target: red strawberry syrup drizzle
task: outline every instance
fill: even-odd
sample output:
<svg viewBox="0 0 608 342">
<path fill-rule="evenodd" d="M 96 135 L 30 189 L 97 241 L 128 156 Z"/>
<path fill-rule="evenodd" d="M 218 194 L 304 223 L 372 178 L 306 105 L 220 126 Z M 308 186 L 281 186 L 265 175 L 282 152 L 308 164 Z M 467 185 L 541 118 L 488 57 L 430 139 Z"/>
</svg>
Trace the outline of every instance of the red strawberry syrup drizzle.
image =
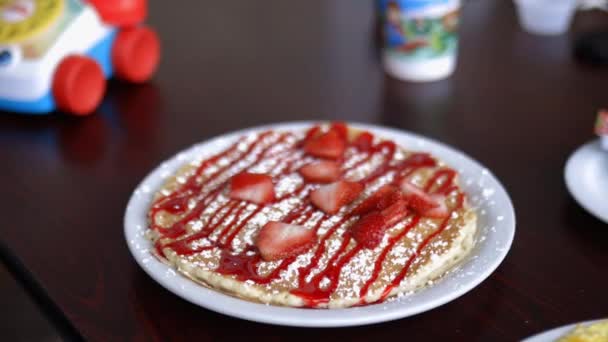
<svg viewBox="0 0 608 342">
<path fill-rule="evenodd" d="M 273 135 L 274 131 L 265 131 L 244 151 L 238 153 L 231 161 L 214 172 L 201 182 L 200 177 L 209 167 L 217 165 L 219 159 L 237 154 L 239 144 L 245 140 L 239 140 L 224 151 L 202 162 L 193 174 L 176 191 L 155 201 L 149 211 L 152 228 L 163 238 L 177 239 L 162 245 L 159 239 L 155 247 L 158 254 L 164 256 L 163 248 L 170 248 L 179 255 L 186 256 L 216 248 L 221 248 L 221 257 L 216 273 L 231 275 L 242 281 L 250 280 L 259 285 L 269 284 L 274 280 L 296 260 L 297 256 L 283 259 L 272 271 L 264 275 L 258 274 L 258 265 L 263 261 L 253 245 L 236 254 L 232 246 L 233 240 L 241 231 L 264 207 L 259 205 L 251 212 L 241 219 L 243 212 L 251 204 L 231 199 L 214 210 L 200 230 L 188 236 L 186 226 L 190 222 L 198 220 L 208 205 L 217 199 L 229 182 L 224 181 L 204 194 L 203 190 L 239 162 L 252 157 L 257 148 L 263 145 L 264 140 Z M 356 215 L 348 212 L 329 228 L 320 240 L 308 264 L 298 269 L 299 287 L 290 292 L 303 299 L 306 306 L 315 307 L 328 303 L 332 294 L 337 288 L 341 271 L 363 248 L 357 244 L 350 248 L 352 239 L 347 228 L 341 234 L 341 244 L 329 259 L 325 267 L 312 276 L 312 271 L 318 269 L 319 263 L 327 248 L 327 242 L 344 224 L 355 222 Z M 366 186 L 383 176 L 394 173 L 392 184 L 397 184 L 421 168 L 437 166 L 436 161 L 427 154 L 414 153 L 398 163 L 391 163 L 397 148 L 391 141 L 381 141 L 362 152 L 366 155 L 343 172 L 345 174 L 371 161 L 375 155 L 383 154 L 383 162 L 359 182 Z M 299 155 L 295 152 L 303 145 L 300 141 L 277 153 L 268 153 L 272 147 L 284 143 L 292 134 L 283 132 L 274 142 L 263 148 L 245 169 L 254 166 L 267 158 L 276 158 L 278 163 L 269 171 L 277 180 L 296 171 Z M 360 291 L 360 305 L 366 304 L 365 297 L 382 270 L 382 264 L 393 247 L 418 224 L 420 217 L 413 215 L 408 223 L 397 235 L 390 237 L 375 262 L 373 272 Z M 450 214 L 435 231 L 422 241 L 392 282 L 383 289 L 379 302 L 385 300 L 393 289 L 398 286 L 405 277 L 416 258 L 426 246 L 448 226 Z M 311 219 L 316 212 L 322 214 L 313 228 L 316 232 L 331 216 L 317 210 L 305 196 L 302 203 L 283 218 L 281 222 L 302 224 Z M 431 177 L 423 189 L 428 192 L 446 195 L 458 190 L 453 182 L 457 172 L 447 168 L 439 168 Z M 181 216 L 170 228 L 163 228 L 152 219 L 161 211 Z M 277 201 L 301 196 L 311 189 L 311 185 L 304 182 L 291 192 L 283 195 Z M 216 233 L 215 241 L 203 246 L 191 246 L 192 242 L 209 237 L 212 233 Z M 449 214 L 462 208 L 465 196 L 458 191 L 456 204 Z M 307 136 L 319 133 L 319 129 L 312 128 Z M 191 201 L 197 202 L 186 214 Z M 223 223 L 225 229 L 215 232 Z M 231 216 L 231 221 L 224 225 Z"/>
</svg>

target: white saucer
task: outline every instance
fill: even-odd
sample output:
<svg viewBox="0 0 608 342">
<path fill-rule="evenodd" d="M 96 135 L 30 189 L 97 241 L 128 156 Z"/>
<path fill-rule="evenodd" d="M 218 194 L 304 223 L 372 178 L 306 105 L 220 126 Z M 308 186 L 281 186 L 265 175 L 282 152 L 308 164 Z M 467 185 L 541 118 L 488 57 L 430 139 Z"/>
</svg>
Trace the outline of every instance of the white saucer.
<svg viewBox="0 0 608 342">
<path fill-rule="evenodd" d="M 577 202 L 586 210 L 604 222 L 608 223 L 608 151 L 602 150 L 600 144 L 600 140 L 594 140 L 580 147 L 571 155 L 566 164 L 565 169 L 565 181 L 569 191 Z"/>
<path fill-rule="evenodd" d="M 586 325 L 594 323 L 601 321 L 602 320 L 591 320 L 593 321 L 588 321 L 576 323 L 560 327 L 540 333 L 536 335 L 526 338 L 520 342 L 554 342 L 574 329 L 578 324 L 582 324 Z"/>
<path fill-rule="evenodd" d="M 129 248 L 135 260 L 149 276 L 170 291 L 193 303 L 214 311 L 236 317 L 259 322 L 283 325 L 310 327 L 331 327 L 361 325 L 393 320 L 417 314 L 432 309 L 455 299 L 473 289 L 491 274 L 503 260 L 511 246 L 515 230 L 515 216 L 511 200 L 502 186 L 490 171 L 464 154 L 446 145 L 421 136 L 399 130 L 370 125 L 352 124 L 355 128 L 367 130 L 380 137 L 391 139 L 409 150 L 429 152 L 442 160 L 459 172 L 462 187 L 468 195 L 468 201 L 478 212 L 478 227 L 477 242 L 469 257 L 455 270 L 431 286 L 415 293 L 379 304 L 343 309 L 304 309 L 274 306 L 255 303 L 235 298 L 201 286 L 182 276 L 150 254 L 151 244 L 144 236 L 147 225 L 146 215 L 154 193 L 168 177 L 182 165 L 198 156 L 209 156 L 222 150 L 243 134 L 269 129 L 282 130 L 302 130 L 311 126 L 312 122 L 302 122 L 271 125 L 244 130 L 227 134 L 196 145 L 176 155 L 153 170 L 135 190 L 128 204 L 125 215 L 125 237 Z"/>
</svg>

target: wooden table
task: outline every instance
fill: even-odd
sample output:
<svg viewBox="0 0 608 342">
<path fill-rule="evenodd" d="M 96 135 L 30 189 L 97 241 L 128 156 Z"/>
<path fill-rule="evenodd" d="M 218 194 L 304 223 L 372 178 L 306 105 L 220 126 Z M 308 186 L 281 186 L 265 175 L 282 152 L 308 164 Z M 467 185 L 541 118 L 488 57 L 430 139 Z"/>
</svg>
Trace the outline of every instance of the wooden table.
<svg viewBox="0 0 608 342">
<path fill-rule="evenodd" d="M 376 43 L 374 2 L 345 0 L 277 1 L 230 1 L 152 2 L 150 23 L 161 32 L 165 57 L 155 81 L 142 87 L 112 83 L 102 108 L 90 118 L 73 118 L 61 115 L 35 117 L 0 115 L 0 159 L 3 165 L 0 237 L 10 250 L 5 262 L 22 261 L 21 270 L 29 275 L 36 293 L 54 303 L 55 315 L 64 315 L 67 331 L 90 340 L 174 340 L 190 338 L 201 341 L 253 337 L 277 341 L 292 338 L 312 341 L 319 339 L 392 341 L 396 339 L 489 341 L 518 339 L 555 326 L 608 315 L 608 227 L 582 210 L 566 192 L 562 172 L 568 154 L 590 138 L 595 109 L 608 105 L 607 70 L 578 65 L 571 56 L 571 44 L 576 32 L 608 25 L 603 14 L 580 14 L 569 35 L 557 37 L 532 36 L 519 30 L 511 1 L 468 1 L 464 8 L 460 57 L 457 71 L 451 79 L 429 84 L 405 84 L 383 75 Z M 227 317 L 186 302 L 154 282 L 134 262 L 124 241 L 122 219 L 130 192 L 153 167 L 182 148 L 225 132 L 257 124 L 304 119 L 336 119 L 375 123 L 412 131 L 437 139 L 461 149 L 492 170 L 505 185 L 515 204 L 518 222 L 514 245 L 503 264 L 481 285 L 455 301 L 417 316 L 377 325 L 339 329 L 302 329 L 259 324 Z"/>
</svg>

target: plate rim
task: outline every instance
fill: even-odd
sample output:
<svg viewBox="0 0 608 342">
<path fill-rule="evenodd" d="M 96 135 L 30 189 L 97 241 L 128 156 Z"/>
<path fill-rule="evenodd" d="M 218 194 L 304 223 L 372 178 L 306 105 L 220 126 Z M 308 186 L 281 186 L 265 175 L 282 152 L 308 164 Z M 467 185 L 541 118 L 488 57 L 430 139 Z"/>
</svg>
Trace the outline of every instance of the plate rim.
<svg viewBox="0 0 608 342">
<path fill-rule="evenodd" d="M 601 150 L 600 145 L 600 139 L 596 139 L 589 141 L 578 147 L 569 155 L 564 168 L 564 178 L 567 190 L 574 199 L 583 209 L 596 218 L 608 224 L 608 213 L 603 213 L 595 208 L 586 201 L 584 196 L 574 184 L 574 176 L 576 173 L 576 169 L 575 164 L 577 160 L 584 151 L 598 148 L 597 149 Z"/>
<path fill-rule="evenodd" d="M 358 307 L 335 309 L 316 309 L 283 307 L 257 303 L 239 299 L 205 287 L 176 273 L 172 268 L 153 257 L 151 262 L 160 264 L 169 273 L 177 274 L 177 280 L 167 281 L 147 266 L 148 261 L 139 257 L 140 252 L 131 239 L 129 229 L 129 210 L 137 200 L 136 196 L 138 191 L 168 164 L 180 162 L 180 156 L 191 154 L 202 146 L 216 143 L 221 140 L 267 129 L 297 129 L 320 123 L 325 123 L 330 121 L 318 120 L 320 121 L 291 121 L 260 125 L 233 131 L 209 138 L 185 148 L 172 155 L 158 164 L 140 181 L 131 194 L 126 208 L 123 222 L 125 241 L 132 256 L 141 269 L 160 285 L 177 296 L 203 308 L 230 316 L 255 322 L 287 326 L 310 327 L 338 327 L 364 325 L 394 320 L 415 315 L 443 305 L 469 292 L 490 276 L 504 261 L 513 244 L 516 227 L 516 218 L 513 203 L 506 189 L 499 180 L 490 170 L 474 159 L 458 149 L 436 140 L 405 130 L 378 125 L 348 121 L 348 125 L 356 128 L 374 131 L 379 135 L 387 134 L 420 141 L 424 144 L 431 144 L 448 153 L 467 162 L 483 172 L 494 182 L 497 189 L 506 198 L 504 214 L 509 230 L 501 251 L 497 253 L 490 264 L 480 272 L 474 279 L 452 291 L 421 304 L 410 310 L 387 310 L 382 307 L 387 303 L 395 303 L 396 301 Z M 204 297 L 219 297 L 224 305 L 212 305 L 183 292 L 185 287 L 191 287 L 194 285 L 205 293 Z M 360 315 L 370 308 L 379 308 L 373 315 Z M 250 314 L 233 308 L 242 306 L 254 311 Z M 293 313 L 300 317 L 297 321 L 293 321 Z M 467 264 L 471 260 L 465 260 L 460 266 Z M 183 284 L 184 279 L 190 285 Z M 182 282 L 179 289 L 177 282 Z M 144 222 L 147 227 L 147 222 L 144 216 Z M 184 158 L 181 164 L 188 159 Z M 269 309 L 270 313 L 264 311 Z"/>
</svg>

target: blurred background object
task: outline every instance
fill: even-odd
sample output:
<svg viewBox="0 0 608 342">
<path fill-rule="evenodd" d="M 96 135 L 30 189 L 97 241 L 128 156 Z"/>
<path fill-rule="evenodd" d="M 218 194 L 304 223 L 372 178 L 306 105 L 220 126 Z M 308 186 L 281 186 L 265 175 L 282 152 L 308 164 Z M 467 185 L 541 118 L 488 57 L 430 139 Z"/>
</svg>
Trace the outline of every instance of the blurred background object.
<svg viewBox="0 0 608 342">
<path fill-rule="evenodd" d="M 573 18 L 577 10 L 592 10 L 594 9 L 608 11 L 608 0 L 514 0 L 517 13 L 520 24 L 524 30 L 530 33 L 542 35 L 560 35 L 565 33 L 570 27 Z"/>
<path fill-rule="evenodd" d="M 586 30 L 578 34 L 574 44 L 574 55 L 580 62 L 595 66 L 603 66 L 608 65 L 608 29 L 604 28 L 605 29 L 596 29 Z M 608 5 L 608 0 L 579 0 L 579 9 L 584 10 L 600 10 L 604 12 L 604 17 L 608 18 Z"/>
<path fill-rule="evenodd" d="M 596 122 L 594 130 L 595 134 L 600 137 L 602 148 L 608 152 L 608 111 L 604 109 L 598 111 Z"/>
<path fill-rule="evenodd" d="M 147 11 L 147 0 L 111 0 L 97 1 L 69 0 L 8 0 L 0 2 L 0 85 L 0 109 L 27 114 L 48 114 L 57 109 L 69 114 L 80 115 L 90 115 L 101 102 L 106 90 L 106 79 L 114 76 L 121 80 L 134 83 L 141 83 L 149 80 L 156 71 L 160 58 L 160 43 L 156 32 L 143 24 Z"/>
<path fill-rule="evenodd" d="M 384 33 L 383 60 L 385 69 L 388 74 L 399 79 L 410 81 L 433 81 L 445 78 L 451 75 L 455 69 L 458 40 L 457 30 L 459 17 L 460 0 L 379 0 L 379 7 L 380 15 L 383 21 Z"/>
<path fill-rule="evenodd" d="M 583 10 L 597 9 L 608 10 L 608 0 L 578 0 L 579 8 Z"/>
<path fill-rule="evenodd" d="M 576 10 L 577 0 L 515 0 L 517 12 L 520 24 L 525 30 L 531 33 L 543 35 L 557 35 L 562 34 L 568 30 L 572 18 Z"/>
<path fill-rule="evenodd" d="M 592 31 L 579 34 L 574 43 L 574 56 L 581 62 L 594 66 L 603 66 L 608 65 L 608 31 Z"/>
</svg>

